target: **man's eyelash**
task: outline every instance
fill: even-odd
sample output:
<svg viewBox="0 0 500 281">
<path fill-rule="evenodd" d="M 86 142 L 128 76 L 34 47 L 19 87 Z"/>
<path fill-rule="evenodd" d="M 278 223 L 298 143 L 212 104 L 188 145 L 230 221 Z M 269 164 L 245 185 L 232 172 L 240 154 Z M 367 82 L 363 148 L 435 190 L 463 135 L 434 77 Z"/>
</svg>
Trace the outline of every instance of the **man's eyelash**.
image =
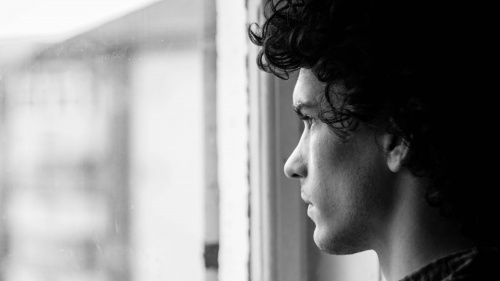
<svg viewBox="0 0 500 281">
<path fill-rule="evenodd" d="M 307 122 L 310 127 L 314 121 L 314 119 L 309 116 L 305 115 L 301 116 L 299 116 L 300 119 Z"/>
</svg>

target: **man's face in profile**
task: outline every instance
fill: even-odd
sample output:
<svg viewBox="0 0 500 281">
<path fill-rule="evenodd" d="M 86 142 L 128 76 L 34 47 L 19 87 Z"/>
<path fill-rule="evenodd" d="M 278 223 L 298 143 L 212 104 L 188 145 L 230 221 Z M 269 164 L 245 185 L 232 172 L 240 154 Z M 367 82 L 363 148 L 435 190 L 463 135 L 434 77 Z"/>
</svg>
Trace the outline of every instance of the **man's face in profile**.
<svg viewBox="0 0 500 281">
<path fill-rule="evenodd" d="M 318 119 L 321 110 L 328 106 L 323 96 L 325 84 L 320 82 L 309 69 L 301 69 L 293 94 L 293 105 L 298 115 L 304 122 L 305 127 L 297 146 L 285 164 L 285 175 L 301 180 L 301 198 L 309 204 L 307 214 L 315 222 L 314 240 L 320 249 L 333 254 L 349 254 L 373 248 L 381 232 L 385 231 L 388 210 L 391 205 L 392 192 L 388 184 L 393 176 L 387 165 L 383 150 L 378 145 L 376 131 L 361 123 L 346 140 L 339 137 L 324 123 Z M 335 92 L 346 91 L 342 84 L 332 87 Z M 331 95 L 331 100 L 335 104 L 337 98 Z"/>
</svg>

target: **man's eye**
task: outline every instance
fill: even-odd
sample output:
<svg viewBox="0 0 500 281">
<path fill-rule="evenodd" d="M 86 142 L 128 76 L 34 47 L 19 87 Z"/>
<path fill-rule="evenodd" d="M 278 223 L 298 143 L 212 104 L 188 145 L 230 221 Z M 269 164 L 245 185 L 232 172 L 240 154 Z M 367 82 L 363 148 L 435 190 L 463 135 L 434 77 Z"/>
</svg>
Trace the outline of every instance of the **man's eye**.
<svg viewBox="0 0 500 281">
<path fill-rule="evenodd" d="M 309 117 L 310 116 L 304 116 L 300 118 L 302 120 L 306 123 L 309 128 L 311 127 L 314 122 L 314 119 Z"/>
</svg>

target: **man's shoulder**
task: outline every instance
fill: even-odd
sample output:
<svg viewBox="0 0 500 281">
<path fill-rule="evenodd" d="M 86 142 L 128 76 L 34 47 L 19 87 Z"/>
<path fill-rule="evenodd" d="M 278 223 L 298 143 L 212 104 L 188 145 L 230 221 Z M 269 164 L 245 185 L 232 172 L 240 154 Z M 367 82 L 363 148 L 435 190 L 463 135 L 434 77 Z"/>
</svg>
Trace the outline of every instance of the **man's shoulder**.
<svg viewBox="0 0 500 281">
<path fill-rule="evenodd" d="M 476 247 L 458 252 L 437 260 L 423 267 L 419 270 L 401 280 L 402 281 L 468 281 L 491 280 L 500 280 L 500 253 L 498 247 Z"/>
</svg>

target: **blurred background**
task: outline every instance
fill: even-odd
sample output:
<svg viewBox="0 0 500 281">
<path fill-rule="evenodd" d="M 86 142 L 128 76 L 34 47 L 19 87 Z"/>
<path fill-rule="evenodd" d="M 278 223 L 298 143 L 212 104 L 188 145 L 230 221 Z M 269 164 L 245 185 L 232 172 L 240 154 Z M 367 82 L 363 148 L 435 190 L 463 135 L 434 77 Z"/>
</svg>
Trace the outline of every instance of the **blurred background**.
<svg viewBox="0 0 500 281">
<path fill-rule="evenodd" d="M 262 155 L 273 154 L 260 146 L 269 137 L 258 128 L 270 121 L 260 118 L 263 105 L 254 94 L 263 82 L 253 65 L 252 50 L 246 37 L 246 26 L 261 14 L 261 1 L 169 0 L 109 0 L 105 1 L 21 0 L 5 0 L 0 5 L 0 281 L 63 281 L 230 280 L 291 280 L 287 274 L 298 280 L 379 280 L 380 276 L 374 252 L 341 260 L 318 253 L 310 243 L 313 226 L 308 222 L 297 188 L 288 188 L 291 197 L 265 193 L 262 182 Z M 281 118 L 295 129 L 270 138 L 295 143 L 300 133 L 300 124 L 296 119 Z M 276 154 L 276 174 L 282 174 L 282 159 Z M 264 204 L 269 197 L 279 203 L 276 210 Z M 272 250 L 267 241 L 287 246 Z M 288 94 L 284 108 L 293 115 Z M 278 181 L 268 190 L 280 190 L 274 187 L 291 183 Z M 279 153 L 288 156 L 293 145 Z M 279 88 L 289 92 L 292 84 Z M 294 212 L 285 211 L 289 203 Z M 280 219 L 283 214 L 297 216 Z"/>
<path fill-rule="evenodd" d="M 202 54 L 200 40 L 202 32 L 202 1 L 52 1 L 2 1 L 0 31 L 0 134 L 1 166 L 0 206 L 2 216 L 0 230 L 0 280 L 201 280 L 203 272 L 203 165 Z"/>
</svg>

